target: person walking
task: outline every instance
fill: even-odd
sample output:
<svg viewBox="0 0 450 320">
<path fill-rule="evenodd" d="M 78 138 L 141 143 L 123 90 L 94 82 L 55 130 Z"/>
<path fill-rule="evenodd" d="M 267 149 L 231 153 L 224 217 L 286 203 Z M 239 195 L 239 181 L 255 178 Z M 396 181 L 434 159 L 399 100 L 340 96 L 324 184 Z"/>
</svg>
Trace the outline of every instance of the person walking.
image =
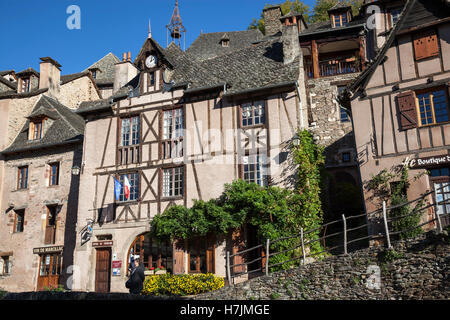
<svg viewBox="0 0 450 320">
<path fill-rule="evenodd" d="M 145 279 L 144 269 L 143 265 L 140 264 L 140 259 L 139 257 L 134 259 L 134 269 L 133 267 L 129 278 L 125 285 L 129 290 L 130 294 L 140 294 L 143 288 L 143 283 Z"/>
</svg>

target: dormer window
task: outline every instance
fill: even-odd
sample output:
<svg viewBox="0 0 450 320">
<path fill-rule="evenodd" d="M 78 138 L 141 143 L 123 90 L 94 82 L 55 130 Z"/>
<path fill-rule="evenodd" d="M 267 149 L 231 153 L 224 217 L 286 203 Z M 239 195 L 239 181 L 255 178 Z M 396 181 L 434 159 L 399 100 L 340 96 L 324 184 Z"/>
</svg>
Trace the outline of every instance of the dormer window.
<svg viewBox="0 0 450 320">
<path fill-rule="evenodd" d="M 29 92 L 30 90 L 30 78 L 22 78 L 21 81 L 21 92 L 24 93 Z"/>
<path fill-rule="evenodd" d="M 36 120 L 30 121 L 29 136 L 29 140 L 38 140 L 42 139 L 43 136 L 45 119 L 39 119 L 41 120 Z"/>
<path fill-rule="evenodd" d="M 328 12 L 332 26 L 333 28 L 340 27 L 344 27 L 348 25 L 348 24 L 352 19 L 352 10 L 351 6 L 347 5 L 348 4 L 342 2 L 338 2 L 336 5 L 331 8 Z"/>
<path fill-rule="evenodd" d="M 400 17 L 402 10 L 402 8 L 394 8 L 389 11 L 390 19 L 390 27 L 392 28 L 396 24 Z"/>
<path fill-rule="evenodd" d="M 230 39 L 227 33 L 225 33 L 222 37 L 220 41 L 221 46 L 224 47 L 229 47 L 229 45 Z"/>
<path fill-rule="evenodd" d="M 342 13 L 344 14 L 335 15 L 334 18 L 334 27 L 342 27 L 347 25 L 348 24 L 348 20 L 347 13 Z"/>
</svg>

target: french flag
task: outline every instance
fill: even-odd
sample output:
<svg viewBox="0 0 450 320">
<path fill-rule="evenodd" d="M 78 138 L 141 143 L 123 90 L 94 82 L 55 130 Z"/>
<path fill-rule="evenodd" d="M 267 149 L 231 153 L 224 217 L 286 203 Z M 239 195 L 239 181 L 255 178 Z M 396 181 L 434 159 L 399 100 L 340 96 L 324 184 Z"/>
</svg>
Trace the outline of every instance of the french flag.
<svg viewBox="0 0 450 320">
<path fill-rule="evenodd" d="M 128 200 L 130 195 L 131 186 L 127 176 L 125 174 L 124 179 L 124 194 L 126 199 Z"/>
</svg>

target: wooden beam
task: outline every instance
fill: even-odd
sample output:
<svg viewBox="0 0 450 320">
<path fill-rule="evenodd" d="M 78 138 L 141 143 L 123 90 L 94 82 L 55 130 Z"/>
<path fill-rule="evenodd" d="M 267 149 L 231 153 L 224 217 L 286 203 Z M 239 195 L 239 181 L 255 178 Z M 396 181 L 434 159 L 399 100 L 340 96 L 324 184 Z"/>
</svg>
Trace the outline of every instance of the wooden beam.
<svg viewBox="0 0 450 320">
<path fill-rule="evenodd" d="M 364 71 L 365 69 L 365 45 L 364 38 L 365 37 L 361 36 L 359 38 L 359 44 L 360 66 L 360 71 Z"/>
<path fill-rule="evenodd" d="M 312 40 L 311 43 L 312 55 L 313 69 L 314 77 L 315 79 L 319 78 L 320 74 L 319 73 L 319 62 L 318 49 L 317 45 L 316 40 Z"/>
</svg>

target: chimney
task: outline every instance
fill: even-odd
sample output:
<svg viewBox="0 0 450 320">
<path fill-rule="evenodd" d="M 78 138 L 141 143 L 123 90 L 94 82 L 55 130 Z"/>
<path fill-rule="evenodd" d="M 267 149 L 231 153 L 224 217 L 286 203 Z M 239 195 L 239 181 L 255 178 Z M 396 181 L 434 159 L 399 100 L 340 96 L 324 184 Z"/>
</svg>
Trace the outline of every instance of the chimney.
<svg viewBox="0 0 450 320">
<path fill-rule="evenodd" d="M 55 96 L 59 94 L 60 87 L 61 69 L 61 65 L 50 57 L 44 57 L 39 59 L 41 60 L 40 64 L 40 68 L 39 89 L 48 88 L 48 94 L 51 96 Z"/>
<path fill-rule="evenodd" d="M 300 56 L 303 58 L 303 56 L 300 45 L 299 38 L 299 34 L 297 25 L 293 24 L 291 25 L 283 26 L 282 35 L 281 39 L 283 46 L 283 54 L 284 64 L 289 64 L 293 62 L 296 58 Z"/>
<path fill-rule="evenodd" d="M 113 93 L 117 92 L 121 88 L 134 78 L 138 74 L 138 70 L 131 61 L 131 52 L 123 53 L 123 61 L 115 64 L 114 84 Z"/>
<path fill-rule="evenodd" d="M 281 5 L 276 5 L 263 9 L 263 13 L 265 24 L 265 35 L 268 36 L 278 33 L 281 29 L 282 24 L 281 23 L 280 19 L 282 15 L 281 9 Z"/>
</svg>

